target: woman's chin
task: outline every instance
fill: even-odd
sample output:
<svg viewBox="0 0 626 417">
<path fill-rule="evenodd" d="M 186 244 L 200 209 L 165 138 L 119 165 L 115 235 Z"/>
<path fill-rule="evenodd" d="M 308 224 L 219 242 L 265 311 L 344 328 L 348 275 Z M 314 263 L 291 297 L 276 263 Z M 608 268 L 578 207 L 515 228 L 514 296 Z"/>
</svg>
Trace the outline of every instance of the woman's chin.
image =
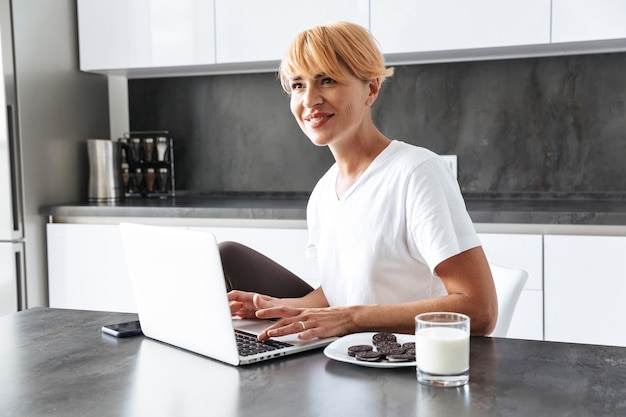
<svg viewBox="0 0 626 417">
<path fill-rule="evenodd" d="M 315 136 L 307 135 L 313 145 L 320 147 L 328 146 L 330 142 L 327 138 L 320 137 L 316 135 Z"/>
</svg>

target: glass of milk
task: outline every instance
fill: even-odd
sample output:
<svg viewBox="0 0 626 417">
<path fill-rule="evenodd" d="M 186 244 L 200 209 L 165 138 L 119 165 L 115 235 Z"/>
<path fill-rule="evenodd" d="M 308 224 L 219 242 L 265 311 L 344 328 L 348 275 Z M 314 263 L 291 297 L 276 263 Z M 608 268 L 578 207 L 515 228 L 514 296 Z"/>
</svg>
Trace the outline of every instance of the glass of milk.
<svg viewBox="0 0 626 417">
<path fill-rule="evenodd" d="M 416 327 L 416 355 L 417 379 L 421 384 L 446 387 L 454 387 L 466 384 L 469 380 L 469 352 L 470 318 L 463 314 L 448 312 L 432 312 L 420 314 L 415 317 Z"/>
</svg>

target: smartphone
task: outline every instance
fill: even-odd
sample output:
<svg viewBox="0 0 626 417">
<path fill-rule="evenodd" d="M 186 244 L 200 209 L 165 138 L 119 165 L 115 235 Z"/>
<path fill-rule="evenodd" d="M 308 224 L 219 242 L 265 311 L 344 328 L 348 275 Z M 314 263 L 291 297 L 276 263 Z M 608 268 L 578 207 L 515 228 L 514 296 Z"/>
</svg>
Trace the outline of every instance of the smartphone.
<svg viewBox="0 0 626 417">
<path fill-rule="evenodd" d="M 106 325 L 101 328 L 102 332 L 119 338 L 128 337 L 142 334 L 140 323 L 139 321 L 132 321 L 128 322 Z"/>
</svg>

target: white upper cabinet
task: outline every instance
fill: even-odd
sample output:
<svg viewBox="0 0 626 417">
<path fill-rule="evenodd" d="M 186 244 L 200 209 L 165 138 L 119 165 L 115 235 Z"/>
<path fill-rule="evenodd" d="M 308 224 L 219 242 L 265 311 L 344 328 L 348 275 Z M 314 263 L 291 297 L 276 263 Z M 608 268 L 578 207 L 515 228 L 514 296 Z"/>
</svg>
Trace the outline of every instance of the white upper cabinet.
<svg viewBox="0 0 626 417">
<path fill-rule="evenodd" d="M 481 48 L 546 44 L 550 42 L 550 0 L 503 1 L 499 0 L 393 0 L 371 0 L 371 31 L 378 40 L 384 53 L 398 53 L 455 50 Z"/>
<path fill-rule="evenodd" d="M 626 1 L 622 0 L 552 0 L 553 13 L 552 34 L 552 43 L 621 39 L 626 39 Z"/>
<path fill-rule="evenodd" d="M 310 3 L 296 3 L 286 0 L 269 0 L 261 1 L 239 0 L 215 0 L 217 63 L 255 62 L 280 60 L 294 37 L 300 32 L 313 26 L 341 20 L 348 20 L 369 28 L 369 0 L 323 0 Z"/>
<path fill-rule="evenodd" d="M 84 71 L 202 65 L 215 64 L 214 14 L 214 0 L 78 0 L 80 68 Z"/>
<path fill-rule="evenodd" d="M 78 0 L 80 68 L 85 71 L 125 75 L 131 78 L 142 77 L 273 71 L 296 34 L 312 26 L 342 20 L 352 21 L 370 29 L 378 40 L 389 65 L 585 53 L 625 51 L 626 44 L 626 1 L 616 0 L 322 0 L 309 4 L 298 5 L 286 0 Z"/>
</svg>

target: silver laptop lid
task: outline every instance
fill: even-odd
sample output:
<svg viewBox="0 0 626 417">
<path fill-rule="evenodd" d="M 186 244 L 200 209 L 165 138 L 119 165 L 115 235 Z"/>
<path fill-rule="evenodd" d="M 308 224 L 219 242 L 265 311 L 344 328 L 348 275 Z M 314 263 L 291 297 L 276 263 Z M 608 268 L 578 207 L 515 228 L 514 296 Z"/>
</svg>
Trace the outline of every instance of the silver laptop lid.
<svg viewBox="0 0 626 417">
<path fill-rule="evenodd" d="M 240 364 L 226 292 L 221 260 L 215 237 L 209 233 L 174 228 L 121 223 L 120 229 L 142 331 L 148 337 L 186 349 L 234 365 Z"/>
</svg>

